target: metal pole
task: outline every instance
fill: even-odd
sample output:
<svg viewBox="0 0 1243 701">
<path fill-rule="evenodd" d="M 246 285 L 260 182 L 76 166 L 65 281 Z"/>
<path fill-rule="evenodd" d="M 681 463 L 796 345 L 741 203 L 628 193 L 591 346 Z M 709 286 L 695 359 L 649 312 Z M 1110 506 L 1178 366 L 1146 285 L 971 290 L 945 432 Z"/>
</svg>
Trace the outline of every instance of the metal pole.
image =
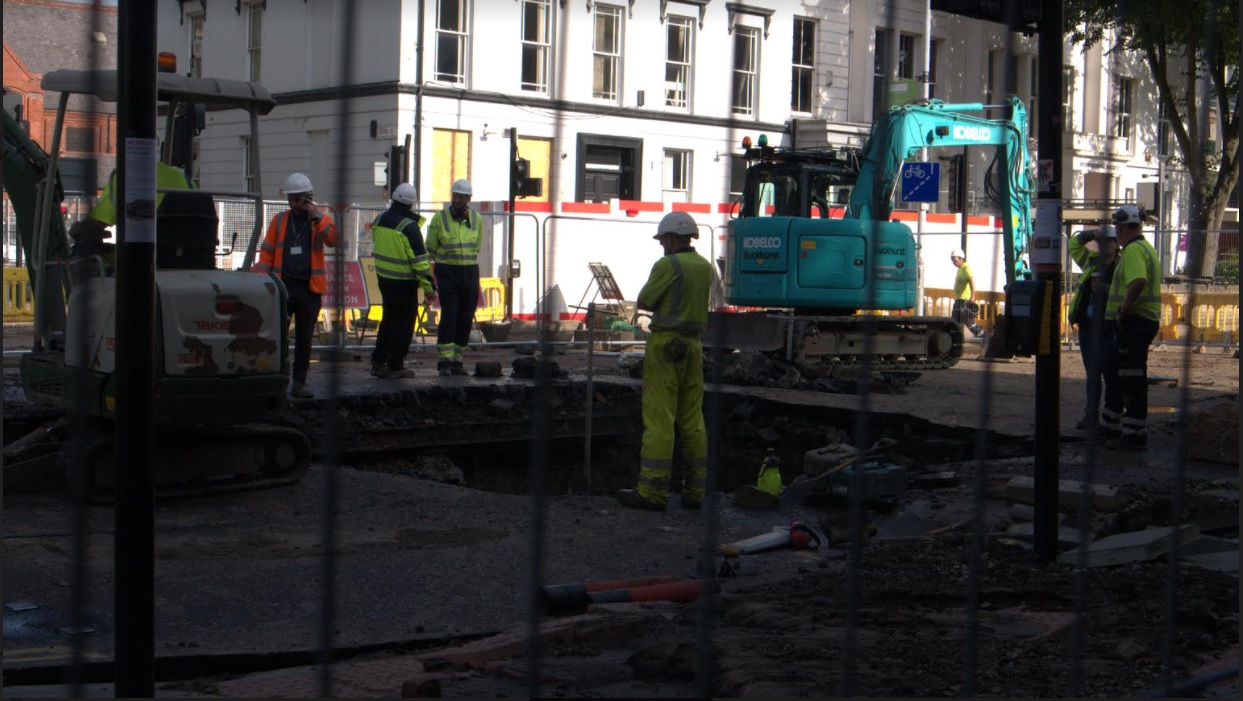
<svg viewBox="0 0 1243 701">
<path fill-rule="evenodd" d="M 1166 213 L 1167 207 L 1165 193 L 1166 163 L 1167 157 L 1163 154 L 1158 154 L 1158 185 L 1156 194 L 1158 211 L 1158 235 L 1154 237 L 1157 242 L 1157 248 L 1158 258 L 1161 262 L 1162 275 L 1167 275 L 1171 272 L 1168 264 L 1170 243 L 1169 234 L 1166 228 L 1167 217 Z"/>
<path fill-rule="evenodd" d="M 422 111 L 424 80 L 424 49 L 425 27 L 425 0 L 418 0 L 417 36 L 416 45 L 416 84 L 417 82 L 415 113 L 413 163 L 413 183 L 418 193 L 422 193 L 421 182 Z M 430 198 L 423 197 L 424 202 Z"/>
<path fill-rule="evenodd" d="M 1062 213 L 1062 108 L 1060 100 L 1047 98 L 1061 94 L 1063 38 L 1063 0 L 1044 0 L 1040 22 L 1038 43 L 1040 94 L 1047 97 L 1038 102 L 1038 152 L 1040 160 L 1052 160 L 1052 177 L 1048 192 L 1039 193 L 1037 239 L 1051 232 L 1054 249 L 1037 244 L 1032 247 L 1032 268 L 1037 279 L 1043 281 L 1047 287 L 1043 324 L 1049 324 L 1045 337 L 1051 339 L 1060 322 L 1062 290 L 1060 248 Z M 1035 415 L 1035 487 L 1034 542 L 1037 553 L 1048 561 L 1058 555 L 1057 535 L 1060 417 L 1060 341 L 1052 341 L 1037 351 L 1035 362 L 1036 384 Z M 1043 249 L 1053 255 L 1037 257 Z"/>
<path fill-rule="evenodd" d="M 917 269 L 917 286 L 916 313 L 921 316 L 925 314 L 925 268 L 923 256 L 923 235 L 927 218 L 928 208 L 928 202 L 920 202 L 917 223 L 916 241 Z M 926 100 L 930 98 L 931 63 L 931 37 L 932 25 L 931 0 L 926 0 L 924 10 L 924 24 L 923 69 L 921 97 Z M 920 161 L 929 162 L 929 150 L 923 147 L 920 151 Z"/>
<path fill-rule="evenodd" d="M 118 231 L 116 329 L 116 433 L 115 584 L 115 689 L 117 697 L 150 698 L 154 695 L 154 448 L 153 412 L 156 316 L 155 311 L 156 171 L 158 144 L 156 129 L 156 43 L 157 9 L 155 0 L 129 0 L 119 3 L 118 133 L 124 146 L 117 152 Z"/>
<path fill-rule="evenodd" d="M 513 277 L 513 258 L 516 192 L 514 177 L 514 167 L 517 161 L 518 155 L 517 141 L 518 135 L 516 128 L 509 128 L 510 148 L 509 169 L 510 167 L 507 231 L 505 254 L 506 267 L 505 274 L 505 321 L 512 321 Z"/>
<path fill-rule="evenodd" d="M 595 302 L 588 302 L 587 317 L 587 335 L 586 388 L 584 454 L 584 477 L 589 494 L 590 492 L 592 477 L 592 429 L 594 398 L 593 367 L 594 355 L 594 324 Z"/>
</svg>

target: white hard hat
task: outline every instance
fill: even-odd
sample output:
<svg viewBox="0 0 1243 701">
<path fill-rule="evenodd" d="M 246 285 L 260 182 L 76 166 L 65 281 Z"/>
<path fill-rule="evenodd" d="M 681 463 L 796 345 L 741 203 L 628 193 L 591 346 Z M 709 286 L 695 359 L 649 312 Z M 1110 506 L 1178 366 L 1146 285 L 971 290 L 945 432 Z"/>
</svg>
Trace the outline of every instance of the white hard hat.
<svg viewBox="0 0 1243 701">
<path fill-rule="evenodd" d="M 961 248 L 956 248 L 951 251 L 951 258 L 958 258 L 963 260 L 967 259 L 965 253 Z"/>
<path fill-rule="evenodd" d="M 679 236 L 695 238 L 699 238 L 699 230 L 694 220 L 687 212 L 676 211 L 665 215 L 659 223 L 657 233 L 653 238 L 658 239 L 665 234 L 673 234 Z"/>
<path fill-rule="evenodd" d="M 1142 224 L 1145 218 L 1145 214 L 1142 208 L 1134 204 L 1125 204 L 1113 213 L 1112 218 L 1113 223 L 1117 225 L 1132 224 Z"/>
<path fill-rule="evenodd" d="M 1101 238 L 1110 239 L 1117 239 L 1117 234 L 1116 227 L 1107 224 L 1100 227 L 1099 231 Z"/>
<path fill-rule="evenodd" d="M 313 192 L 313 187 L 309 177 L 301 173 L 293 173 L 287 177 L 284 183 L 283 190 L 286 195 Z"/>
<path fill-rule="evenodd" d="M 414 205 L 417 201 L 417 192 L 415 187 L 409 183 L 402 183 L 396 187 L 392 195 L 391 199 L 395 202 L 408 206 Z"/>
<path fill-rule="evenodd" d="M 451 193 L 469 196 L 473 196 L 473 190 L 470 181 L 464 178 L 454 181 L 451 187 Z"/>
</svg>

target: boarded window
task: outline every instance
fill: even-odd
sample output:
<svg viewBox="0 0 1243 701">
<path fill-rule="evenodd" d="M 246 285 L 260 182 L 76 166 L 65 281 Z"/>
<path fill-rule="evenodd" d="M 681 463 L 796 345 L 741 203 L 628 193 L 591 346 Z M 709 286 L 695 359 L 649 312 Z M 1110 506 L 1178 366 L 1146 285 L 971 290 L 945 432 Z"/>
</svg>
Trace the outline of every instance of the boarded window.
<svg viewBox="0 0 1243 701">
<path fill-rule="evenodd" d="M 436 203 L 448 203 L 451 198 L 450 188 L 454 180 L 470 177 L 471 153 L 471 132 L 457 130 L 435 129 L 433 133 L 433 176 L 432 201 Z"/>
</svg>

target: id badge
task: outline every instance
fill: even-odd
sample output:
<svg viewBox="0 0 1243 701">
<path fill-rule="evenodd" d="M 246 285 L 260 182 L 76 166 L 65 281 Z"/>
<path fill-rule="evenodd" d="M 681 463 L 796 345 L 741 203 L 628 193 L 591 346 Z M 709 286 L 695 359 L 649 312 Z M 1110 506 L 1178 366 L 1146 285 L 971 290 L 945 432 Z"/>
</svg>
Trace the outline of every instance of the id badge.
<svg viewBox="0 0 1243 701">
<path fill-rule="evenodd" d="M 291 255 L 300 255 L 302 252 L 302 246 L 293 246 L 290 250 Z"/>
</svg>

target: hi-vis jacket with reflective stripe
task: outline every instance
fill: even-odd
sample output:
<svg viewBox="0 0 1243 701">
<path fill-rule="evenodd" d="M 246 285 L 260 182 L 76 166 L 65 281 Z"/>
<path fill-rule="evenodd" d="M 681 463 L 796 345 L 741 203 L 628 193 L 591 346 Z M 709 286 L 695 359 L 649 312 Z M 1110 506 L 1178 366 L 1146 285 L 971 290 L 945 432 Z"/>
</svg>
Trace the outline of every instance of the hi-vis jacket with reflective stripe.
<svg viewBox="0 0 1243 701">
<path fill-rule="evenodd" d="M 108 226 L 117 224 L 115 195 L 117 174 L 114 169 L 98 201 L 89 213 L 90 217 Z M 194 184 L 188 178 L 183 171 L 173 166 L 157 161 L 157 189 L 177 190 L 195 189 Z M 157 211 L 164 198 L 164 193 L 157 191 L 156 198 Z"/>
<path fill-rule="evenodd" d="M 425 218 L 414 214 L 407 209 L 401 210 L 393 207 L 378 215 L 372 225 L 373 243 L 373 254 L 377 276 L 386 279 L 417 281 L 425 291 L 430 292 L 433 288 L 429 256 L 425 248 L 419 228 Z"/>
<path fill-rule="evenodd" d="M 716 273 L 711 263 L 696 252 L 693 248 L 688 247 L 663 257 L 655 263 L 647 281 L 639 294 L 638 302 L 641 307 L 653 310 L 650 326 L 651 331 L 672 331 L 700 336 L 706 327 L 709 307 L 716 277 Z"/>
<path fill-rule="evenodd" d="M 324 294 L 327 288 L 324 246 L 335 247 L 338 241 L 338 233 L 332 218 L 324 213 L 318 220 L 311 221 L 311 276 L 308 287 L 313 293 Z M 275 216 L 270 223 L 261 246 L 258 261 L 252 269 L 256 272 L 270 272 L 280 276 L 283 268 L 284 243 L 290 224 L 291 214 L 288 210 Z"/>
<path fill-rule="evenodd" d="M 449 207 L 445 209 L 433 216 L 428 227 L 427 249 L 434 261 L 438 264 L 468 266 L 477 264 L 481 235 L 481 216 L 473 210 L 468 210 L 468 218 L 465 222 L 454 219 Z"/>
<path fill-rule="evenodd" d="M 1126 296 L 1127 289 L 1133 281 L 1142 279 L 1146 281 L 1138 297 L 1134 301 L 1128 313 L 1155 321 L 1159 321 L 1161 308 L 1160 295 L 1161 272 L 1156 252 L 1152 245 L 1145 239 L 1141 237 L 1132 240 L 1122 248 L 1109 291 L 1105 316 L 1107 320 L 1117 319 L 1119 308 Z"/>
</svg>

